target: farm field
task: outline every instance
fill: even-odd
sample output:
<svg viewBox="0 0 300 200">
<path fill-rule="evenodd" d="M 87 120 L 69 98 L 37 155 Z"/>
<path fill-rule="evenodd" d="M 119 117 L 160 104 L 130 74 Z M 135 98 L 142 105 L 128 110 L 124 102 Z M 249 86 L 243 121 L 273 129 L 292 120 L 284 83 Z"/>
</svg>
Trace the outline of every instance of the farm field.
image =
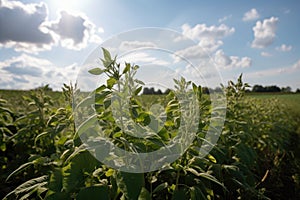
<svg viewBox="0 0 300 200">
<path fill-rule="evenodd" d="M 249 97 L 253 97 L 259 99 L 270 99 L 274 98 L 279 100 L 280 103 L 286 105 L 289 110 L 292 113 L 300 115 L 300 94 L 275 94 L 277 93 L 271 94 L 264 93 L 262 94 L 257 93 L 255 94 L 249 94 Z"/>
<path fill-rule="evenodd" d="M 270 94 L 266 93 L 246 93 L 246 97 L 255 98 L 253 99 L 267 100 L 274 99 L 278 100 L 281 105 L 285 107 L 291 112 L 295 114 L 299 114 L 300 116 L 300 94 L 296 94 L 292 93 L 289 94 L 275 93 Z M 24 103 L 23 97 L 29 96 L 32 91 L 22 90 L 0 90 L 0 98 L 2 99 L 6 99 L 12 106 L 12 108 L 16 108 L 21 107 Z M 143 106 L 147 106 L 147 104 L 149 104 L 157 102 L 157 100 L 161 98 L 160 95 L 142 95 L 143 96 L 139 97 L 141 102 L 143 103 Z M 64 97 L 62 92 L 54 91 L 47 91 L 46 94 L 50 96 L 57 104 L 58 106 L 63 100 L 64 102 Z M 164 99 L 165 95 L 161 95 Z"/>
<path fill-rule="evenodd" d="M 299 134 L 300 94 L 256 94 L 236 95 L 244 92 L 241 87 L 237 93 L 233 93 L 238 86 L 233 84 L 227 88 L 228 105 L 227 117 L 222 134 L 216 147 L 204 158 L 198 158 L 193 151 L 188 150 L 184 157 L 171 164 L 169 170 L 157 171 L 153 173 L 136 174 L 122 173 L 107 167 L 96 160 L 84 151 L 75 153 L 81 143 L 74 137 L 75 131 L 72 120 L 71 97 L 71 88 L 65 87 L 65 92 L 52 92 L 44 88 L 34 91 L 18 91 L 0 90 L 0 119 L 1 141 L 1 198 L 10 199 L 28 198 L 41 199 L 81 199 L 85 198 L 96 199 L 100 197 L 104 199 L 114 199 L 118 198 L 133 199 L 141 198 L 148 199 L 225 199 L 229 198 L 256 199 L 297 199 L 300 194 L 300 175 Z M 143 106 L 149 109 L 149 105 L 160 102 L 168 104 L 168 96 L 144 95 L 137 98 Z M 203 112 L 207 114 L 207 96 L 202 95 L 201 99 Z M 201 126 L 205 129 L 206 121 Z M 84 160 L 89 160 L 87 164 Z"/>
<path fill-rule="evenodd" d="M 18 0 L 0 0 L 0 200 L 213 200 L 300 200 L 300 26 L 296 26 L 300 18 L 295 1 L 199 1 L 116 1 Z"/>
<path fill-rule="evenodd" d="M 203 144 L 210 145 L 210 138 L 205 137 L 209 130 L 211 122 L 214 126 L 213 132 L 219 128 L 212 121 L 214 115 L 223 113 L 221 109 L 214 110 L 208 96 L 202 93 L 202 87 L 193 85 L 192 89 L 185 90 L 190 83 L 183 79 L 175 81 L 175 88 L 180 88 L 186 98 L 197 98 L 199 106 L 200 120 L 197 120 L 197 131 L 189 146 L 177 160 L 164 164 L 164 168 L 149 172 L 137 173 L 120 171 L 107 166 L 103 160 L 98 160 L 88 152 L 86 144 L 82 138 L 93 144 L 95 140 L 90 137 L 92 120 L 97 120 L 105 134 L 115 146 L 136 153 L 148 153 L 169 145 L 178 138 L 180 127 L 184 137 L 191 134 L 189 126 L 196 122 L 182 123 L 179 116 L 186 114 L 184 109 L 180 109 L 180 104 L 175 90 L 164 96 L 146 95 L 128 98 L 127 93 L 119 93 L 129 101 L 131 108 L 122 112 L 122 116 L 130 116 L 140 128 L 154 134 L 138 138 L 125 133 L 115 119 L 116 111 L 112 112 L 111 94 L 113 86 L 125 85 L 138 68 L 128 64 L 122 73 L 111 60 L 110 56 L 106 54 L 110 64 L 106 71 L 111 75 L 106 84 L 101 86 L 96 90 L 94 99 L 96 118 L 85 118 L 83 114 L 88 113 L 91 108 L 90 97 L 73 96 L 78 92 L 70 86 L 64 85 L 63 92 L 53 92 L 46 86 L 33 91 L 0 91 L 0 195 L 4 199 L 194 199 L 300 199 L 300 161 L 299 94 L 273 95 L 246 94 L 247 85 L 239 78 L 236 83 L 232 82 L 225 88 L 227 103 L 225 121 L 220 130 L 220 136 L 216 145 L 203 157 L 199 150 Z M 150 106 L 157 103 L 162 104 L 165 109 L 165 122 L 154 112 L 149 112 Z M 76 116 L 83 120 L 79 127 L 75 127 L 72 105 L 75 101 Z M 185 104 L 188 116 L 192 117 L 195 109 L 194 104 Z M 135 93 L 141 91 L 140 81 L 136 81 L 132 87 Z M 107 150 L 97 146 L 94 151 L 96 155 Z M 104 71 L 96 68 L 89 73 L 99 74 Z M 120 79 L 122 84 L 116 84 L 116 76 Z"/>
</svg>

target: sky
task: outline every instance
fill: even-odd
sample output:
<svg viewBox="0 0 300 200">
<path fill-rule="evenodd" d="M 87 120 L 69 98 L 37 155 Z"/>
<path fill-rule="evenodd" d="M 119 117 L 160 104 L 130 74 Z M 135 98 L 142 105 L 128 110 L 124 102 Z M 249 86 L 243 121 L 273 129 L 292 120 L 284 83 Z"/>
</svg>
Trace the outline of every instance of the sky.
<svg viewBox="0 0 300 200">
<path fill-rule="evenodd" d="M 163 69 L 161 73 L 174 75 L 179 74 L 192 79 L 196 72 L 210 86 L 215 87 L 219 79 L 224 83 L 230 80 L 236 80 L 239 75 L 243 73 L 243 80 L 251 85 L 277 85 L 281 87 L 291 86 L 293 90 L 300 88 L 300 26 L 300 1 L 282 0 L 224 1 L 218 0 L 204 1 L 191 0 L 187 1 L 171 0 L 109 0 L 30 0 L 18 1 L 0 0 L 0 89 L 30 89 L 49 84 L 54 90 L 60 90 L 64 83 L 76 82 L 86 60 L 91 58 L 90 54 L 101 53 L 99 47 L 111 44 L 121 35 L 122 40 L 114 49 L 123 50 L 118 52 L 126 53 L 132 49 L 136 52 L 124 56 L 119 60 L 124 61 L 128 60 L 137 64 L 145 64 L 144 73 L 140 77 L 149 79 L 149 82 L 170 81 L 172 76 L 161 76 L 156 70 Z M 186 60 L 203 59 L 207 58 L 215 64 L 202 68 L 198 66 L 192 67 L 178 57 Z M 158 41 L 155 33 L 147 35 L 147 31 L 160 30 L 165 33 L 175 33 L 163 35 Z M 162 40 L 169 45 L 172 52 L 158 51 L 162 46 L 167 49 Z M 191 41 L 189 46 L 182 40 Z M 171 66 L 178 66 L 182 65 L 174 70 Z M 157 29 L 146 29 L 153 26 Z M 141 46 L 149 48 L 141 50 Z M 161 77 L 160 81 L 154 77 Z"/>
</svg>

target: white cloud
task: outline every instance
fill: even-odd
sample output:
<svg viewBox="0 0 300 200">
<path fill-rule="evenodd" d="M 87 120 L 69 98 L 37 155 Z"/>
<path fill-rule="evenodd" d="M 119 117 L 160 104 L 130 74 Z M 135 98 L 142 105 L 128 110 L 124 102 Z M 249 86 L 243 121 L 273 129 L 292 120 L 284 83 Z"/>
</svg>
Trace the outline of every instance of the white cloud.
<svg viewBox="0 0 300 200">
<path fill-rule="evenodd" d="M 291 67 L 294 69 L 300 69 L 300 60 L 299 60 Z"/>
<path fill-rule="evenodd" d="M 39 51 L 47 49 L 49 50 L 54 43 L 54 41 L 50 34 L 45 33 L 41 31 L 41 26 L 43 22 L 47 19 L 48 15 L 48 11 L 47 7 L 45 3 L 33 4 L 24 4 L 18 1 L 10 1 L 2 0 L 0 8 L 0 47 L 14 48 L 18 51 L 33 52 Z"/>
<path fill-rule="evenodd" d="M 216 40 L 209 38 L 204 38 L 202 39 L 201 39 L 198 45 L 202 48 L 209 53 L 211 53 L 218 49 L 219 47 L 223 45 L 223 42 L 220 40 Z"/>
<path fill-rule="evenodd" d="M 103 42 L 103 39 L 99 36 L 95 34 L 92 34 L 89 39 L 88 41 L 91 43 L 100 44 Z"/>
<path fill-rule="evenodd" d="M 228 36 L 234 33 L 235 31 L 234 27 L 230 28 L 224 24 L 222 24 L 218 26 L 208 26 L 205 24 L 198 24 L 193 27 L 189 27 L 191 26 L 187 24 L 183 24 L 181 28 L 182 28 L 182 34 L 187 37 L 191 38 L 191 39 L 200 41 L 201 39 L 206 38 L 220 39 L 224 37 Z"/>
<path fill-rule="evenodd" d="M 199 24 L 192 28 L 189 25 L 185 24 L 182 27 L 182 32 L 184 36 L 200 41 L 198 44 L 178 51 L 174 53 L 173 60 L 174 58 L 174 63 L 179 63 L 182 57 L 188 60 L 194 60 L 200 66 L 203 64 L 201 60 L 204 59 L 208 59 L 213 56 L 217 65 L 222 68 L 227 69 L 234 68 L 247 67 L 251 66 L 252 62 L 251 58 L 245 57 L 240 58 L 236 56 L 229 56 L 225 55 L 224 51 L 218 48 L 223 45 L 223 41 L 219 39 L 228 36 L 234 33 L 235 29 L 234 28 L 230 28 L 223 24 L 219 26 L 212 26 L 208 27 L 204 24 Z"/>
<path fill-rule="evenodd" d="M 145 65 L 149 64 L 154 65 L 167 65 L 171 64 L 167 61 L 159 58 L 144 52 L 132 52 L 134 53 L 130 54 L 124 56 L 120 58 L 119 58 L 118 62 L 121 63 L 127 62 L 128 63 L 133 63 L 139 65 Z"/>
<path fill-rule="evenodd" d="M 2 0 L 0 6 L 0 47 L 10 48 L 14 48 L 15 51 L 22 51 L 28 53 L 36 53 L 40 51 L 50 50 L 51 48 L 59 43 L 65 48 L 78 50 L 87 46 L 87 42 L 100 43 L 101 39 L 97 34 L 95 25 L 89 21 L 87 17 L 82 14 L 66 12 L 61 10 L 59 19 L 55 21 L 48 21 L 49 15 L 47 5 L 44 3 L 36 3 L 26 4 L 19 1 L 12 1 Z"/>
<path fill-rule="evenodd" d="M 173 58 L 174 58 L 174 62 L 177 63 L 183 58 L 187 60 L 191 60 L 203 58 L 208 57 L 208 52 L 207 52 L 202 48 L 198 46 L 200 45 L 195 45 L 178 51 L 174 53 Z"/>
<path fill-rule="evenodd" d="M 246 77 L 249 78 L 265 77 L 270 76 L 282 75 L 283 73 L 285 74 L 289 74 L 297 72 L 298 73 L 297 71 L 300 70 L 300 60 L 297 61 L 297 62 L 290 66 L 283 67 L 277 68 L 265 69 L 253 72 L 250 72 L 246 74 Z"/>
<path fill-rule="evenodd" d="M 273 55 L 267 52 L 263 52 L 265 51 L 261 52 L 261 56 L 266 57 L 271 57 Z"/>
<path fill-rule="evenodd" d="M 49 84 L 51 88 L 57 89 L 61 89 L 62 84 L 65 83 L 67 84 L 72 81 L 74 84 L 78 69 L 77 64 L 73 64 L 68 66 L 62 67 L 55 66 L 53 63 L 46 59 L 39 58 L 31 56 L 24 53 L 19 56 L 16 56 L 6 60 L 0 62 L 0 70 L 1 76 L 0 83 L 0 87 L 8 89 L 14 88 L 25 89 L 30 89 L 38 87 L 42 85 Z"/>
<path fill-rule="evenodd" d="M 282 44 L 281 46 L 274 48 L 278 51 L 287 52 L 292 50 L 292 46 L 290 45 Z"/>
<path fill-rule="evenodd" d="M 232 18 L 232 15 L 226 15 L 228 16 L 224 16 L 224 17 L 219 19 L 218 22 L 221 23 L 228 20 L 228 19 Z"/>
<path fill-rule="evenodd" d="M 181 59 L 182 58 L 186 58 L 184 59 L 190 60 L 202 58 L 207 58 L 221 46 L 223 45 L 223 42 L 221 40 L 217 40 L 217 41 L 211 38 L 203 38 L 198 44 L 198 45 L 191 46 L 187 48 L 177 51 L 174 54 L 174 59 L 175 63 L 179 62 Z"/>
<path fill-rule="evenodd" d="M 228 56 L 222 51 L 224 50 L 219 50 L 215 53 L 214 58 L 214 60 L 216 64 L 219 68 L 229 69 L 234 68 L 241 68 L 250 67 L 252 63 L 252 62 L 251 58 L 247 57 L 244 57 L 240 58 L 236 56 Z"/>
<path fill-rule="evenodd" d="M 254 48 L 264 48 L 272 44 L 276 36 L 275 32 L 277 27 L 278 19 L 279 18 L 274 17 L 270 17 L 272 18 L 266 19 L 262 22 L 261 21 L 257 21 L 255 26 L 253 27 L 254 35 L 254 39 L 251 46 Z"/>
<path fill-rule="evenodd" d="M 243 21 L 250 21 L 258 19 L 260 17 L 259 14 L 255 8 L 252 8 L 252 9 L 245 13 L 243 17 Z"/>
<path fill-rule="evenodd" d="M 90 34 L 89 43 L 101 44 L 103 41 L 103 40 L 98 34 L 104 33 L 104 29 L 101 27 L 97 28 L 97 31 L 94 24 L 93 27 L 90 31 Z"/>
<path fill-rule="evenodd" d="M 84 14 L 80 13 L 72 13 L 68 11 L 60 11 L 58 20 L 54 21 L 46 22 L 42 25 L 51 33 L 54 38 L 59 38 L 60 43 L 64 48 L 70 49 L 79 50 L 86 47 L 88 42 L 91 37 L 91 41 L 96 42 L 100 41 L 99 37 L 95 36 L 95 26 Z"/>
<path fill-rule="evenodd" d="M 137 41 L 123 41 L 120 45 L 120 50 L 124 51 L 128 51 L 140 48 L 144 48 L 151 47 L 149 48 L 153 47 L 153 48 L 157 46 L 155 44 L 151 42 Z"/>
</svg>

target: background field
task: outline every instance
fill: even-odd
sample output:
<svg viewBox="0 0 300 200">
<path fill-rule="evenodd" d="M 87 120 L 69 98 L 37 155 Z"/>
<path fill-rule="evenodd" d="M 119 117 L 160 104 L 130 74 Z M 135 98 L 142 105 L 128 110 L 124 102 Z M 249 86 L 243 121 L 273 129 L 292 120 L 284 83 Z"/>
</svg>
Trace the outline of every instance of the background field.
<svg viewBox="0 0 300 200">
<path fill-rule="evenodd" d="M 30 197 L 34 199 L 100 199 L 139 199 L 231 199 L 300 199 L 300 148 L 299 144 L 300 132 L 300 94 L 263 94 L 245 93 L 245 88 L 242 83 L 229 85 L 226 89 L 227 99 L 227 116 L 218 143 L 206 157 L 197 157 L 197 151 L 193 148 L 198 148 L 210 122 L 210 113 L 211 109 L 208 95 L 204 94 L 199 96 L 201 118 L 196 140 L 181 158 L 168 165 L 168 170 L 158 170 L 154 172 L 136 174 L 119 172 L 99 162 L 84 149 L 75 129 L 72 113 L 72 88 L 65 88 L 65 92 L 55 92 L 42 88 L 32 91 L 22 91 L 0 90 L 0 104 L 0 198 L 17 199 Z M 143 124 L 149 117 L 148 113 L 138 108 L 140 104 L 148 111 L 151 105 L 158 103 L 168 108 L 167 117 L 168 122 L 155 140 L 146 139 L 141 142 L 121 132 L 112 120 L 112 115 L 104 106 L 99 106 L 99 113 L 107 113 L 100 118 L 104 123 L 105 129 L 117 145 L 123 146 L 122 140 L 142 148 L 146 143 L 148 148 L 156 149 L 169 142 L 177 128 L 175 117 L 179 111 L 173 96 L 164 95 L 143 95 L 136 98 L 139 104 L 135 104 L 135 113 Z"/>
<path fill-rule="evenodd" d="M 262 99 L 270 99 L 274 98 L 278 99 L 280 103 L 284 104 L 288 108 L 291 113 L 300 115 L 300 94 L 283 94 L 279 93 L 279 94 L 274 93 L 272 94 L 264 93 L 262 94 L 256 93 L 254 94 L 249 94 L 248 96 L 253 98 Z"/>
<path fill-rule="evenodd" d="M 285 94 L 283 93 L 246 93 L 246 97 L 264 100 L 277 99 L 279 104 L 279 106 L 283 106 L 287 108 L 293 115 L 300 117 L 300 94 L 296 93 Z M 17 90 L 0 90 L 0 98 L 9 100 L 8 104 L 10 104 L 16 109 L 20 107 L 22 104 L 25 108 L 26 105 L 23 98 L 24 97 L 28 96 L 32 91 Z M 152 105 L 153 103 L 157 103 L 160 98 L 165 96 L 161 95 L 144 95 L 139 98 L 139 99 L 143 105 L 143 106 L 148 107 L 148 105 Z M 47 91 L 46 94 L 52 97 L 57 106 L 58 105 L 64 100 L 63 92 L 51 91 Z"/>
</svg>

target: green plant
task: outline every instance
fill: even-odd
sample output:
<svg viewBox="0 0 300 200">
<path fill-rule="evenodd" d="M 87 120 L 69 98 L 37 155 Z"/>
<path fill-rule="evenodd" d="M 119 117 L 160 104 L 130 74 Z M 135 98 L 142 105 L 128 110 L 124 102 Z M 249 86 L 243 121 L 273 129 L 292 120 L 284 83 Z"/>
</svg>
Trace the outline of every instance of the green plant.
<svg viewBox="0 0 300 200">
<path fill-rule="evenodd" d="M 212 104 L 209 96 L 203 93 L 203 88 L 183 79 L 173 81 L 177 88 L 166 95 L 158 96 L 154 99 L 146 101 L 144 97 L 138 95 L 144 84 L 135 78 L 135 73 L 140 67 L 126 63 L 123 67 L 111 56 L 107 50 L 103 49 L 103 69 L 95 68 L 89 72 L 96 75 L 106 74 L 107 82 L 90 93 L 80 92 L 76 87 L 64 85 L 62 98 L 59 103 L 55 103 L 47 88 L 39 88 L 24 99 L 22 104 L 29 105 L 25 108 L 11 109 L 6 101 L 0 100 L 1 197 L 5 199 L 170 199 L 297 199 L 300 195 L 300 174 L 299 135 L 296 131 L 298 127 L 297 121 L 277 99 L 261 99 L 244 97 L 248 85 L 242 82 L 242 76 L 235 82 L 230 81 L 227 87 L 222 86 L 227 98 L 226 120 L 217 145 L 203 158 L 198 150 L 205 142 L 205 137 L 211 121 L 212 111 Z M 199 114 L 195 136 L 191 143 L 181 156 L 161 169 L 145 173 L 130 173 L 111 168 L 94 157 L 98 152 L 96 147 L 94 155 L 87 150 L 87 144 L 97 144 L 96 137 L 85 137 L 91 140 L 80 140 L 92 132 L 94 122 L 100 123 L 104 134 L 118 147 L 130 152 L 149 152 L 157 150 L 169 144 L 172 139 L 176 138 L 180 126 L 186 127 L 179 117 L 183 114 L 182 98 L 193 100 L 183 108 L 194 108 L 196 101 L 198 107 L 193 114 Z M 74 113 L 81 124 L 76 130 L 71 106 L 81 112 Z M 90 112 L 91 104 L 95 107 L 96 115 L 85 119 L 85 112 Z M 144 138 L 133 137 L 135 133 L 145 134 Z M 128 129 L 132 125 L 140 132 L 132 132 Z M 152 106 L 152 102 L 163 105 L 164 109 L 159 106 Z M 129 96 L 128 101 L 122 102 L 124 96 Z M 124 103 L 127 110 L 119 108 Z M 130 120 L 122 120 L 121 115 Z M 196 121 L 187 121 L 190 125 Z M 100 149 L 103 155 L 105 149 Z"/>
</svg>

